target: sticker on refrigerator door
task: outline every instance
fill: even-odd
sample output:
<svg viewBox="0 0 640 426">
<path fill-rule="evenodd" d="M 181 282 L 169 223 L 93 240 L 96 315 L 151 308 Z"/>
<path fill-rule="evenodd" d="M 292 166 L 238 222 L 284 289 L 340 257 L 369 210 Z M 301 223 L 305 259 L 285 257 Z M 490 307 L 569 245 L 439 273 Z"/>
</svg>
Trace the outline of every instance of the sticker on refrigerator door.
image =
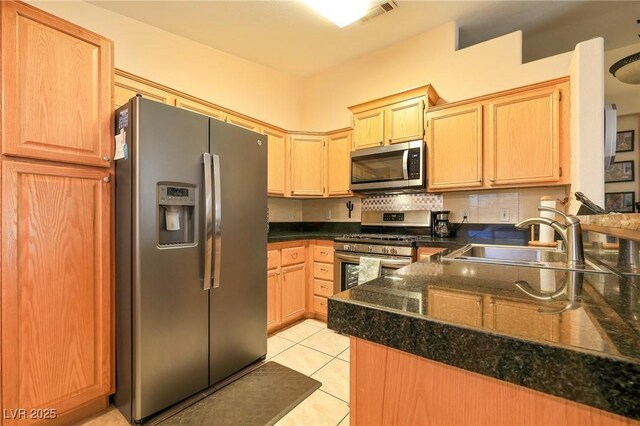
<svg viewBox="0 0 640 426">
<path fill-rule="evenodd" d="M 128 158 L 128 148 L 126 142 L 126 133 L 124 129 L 125 128 L 121 128 L 119 133 L 115 135 L 115 149 L 114 160 L 124 159 L 127 160 Z"/>
<path fill-rule="evenodd" d="M 124 109 L 119 112 L 118 123 L 118 130 L 128 126 L 128 109 Z"/>
</svg>

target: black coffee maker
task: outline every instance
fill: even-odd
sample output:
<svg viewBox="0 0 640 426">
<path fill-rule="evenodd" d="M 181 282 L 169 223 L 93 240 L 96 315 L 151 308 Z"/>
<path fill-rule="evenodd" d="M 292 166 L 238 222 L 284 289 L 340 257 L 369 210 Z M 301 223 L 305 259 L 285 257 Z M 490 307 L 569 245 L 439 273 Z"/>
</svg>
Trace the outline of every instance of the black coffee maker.
<svg viewBox="0 0 640 426">
<path fill-rule="evenodd" d="M 449 237 L 454 236 L 458 226 L 454 226 L 449 220 L 450 211 L 432 211 L 432 236 L 441 238 L 445 238 Z"/>
</svg>

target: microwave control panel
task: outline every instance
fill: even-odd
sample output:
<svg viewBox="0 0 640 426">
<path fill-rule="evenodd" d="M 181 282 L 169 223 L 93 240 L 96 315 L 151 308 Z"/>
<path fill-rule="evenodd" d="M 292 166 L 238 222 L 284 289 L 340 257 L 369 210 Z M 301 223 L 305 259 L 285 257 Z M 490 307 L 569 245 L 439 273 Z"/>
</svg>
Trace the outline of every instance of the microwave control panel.
<svg viewBox="0 0 640 426">
<path fill-rule="evenodd" d="M 421 152 L 420 148 L 410 148 L 408 156 L 408 179 L 419 179 L 421 176 L 421 165 L 420 152 Z"/>
</svg>

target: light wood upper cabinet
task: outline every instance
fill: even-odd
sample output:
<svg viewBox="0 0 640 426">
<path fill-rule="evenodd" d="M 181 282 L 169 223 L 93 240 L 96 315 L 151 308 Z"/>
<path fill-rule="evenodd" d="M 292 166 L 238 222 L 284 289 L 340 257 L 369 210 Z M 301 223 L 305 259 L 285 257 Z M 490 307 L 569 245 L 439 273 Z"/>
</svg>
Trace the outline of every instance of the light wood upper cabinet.
<svg viewBox="0 0 640 426">
<path fill-rule="evenodd" d="M 260 133 L 260 127 L 259 123 L 255 122 L 239 116 L 228 113 L 227 116 L 227 122 L 231 124 L 251 130 L 255 132 Z"/>
<path fill-rule="evenodd" d="M 226 114 L 220 110 L 217 109 L 203 103 L 194 101 L 189 99 L 177 96 L 175 99 L 175 106 L 208 116 L 216 119 L 222 121 L 226 120 Z"/>
<path fill-rule="evenodd" d="M 483 189 L 548 185 L 562 185 L 570 183 L 570 133 L 570 93 L 570 80 L 566 77 L 434 108 L 427 113 L 427 125 L 429 189 L 435 191 L 448 191 L 470 189 Z"/>
<path fill-rule="evenodd" d="M 106 167 L 111 166 L 113 130 L 113 53 L 111 41 L 23 3 L 4 1 L 0 3 L 1 11 L 1 39 L 0 43 L 2 83 L 2 154 Z"/>
<path fill-rule="evenodd" d="M 424 139 L 424 119 L 425 105 L 434 105 L 439 97 L 431 85 L 426 85 L 388 96 L 349 107 L 353 115 L 353 126 L 354 130 L 353 143 L 353 150 L 378 146 Z"/>
<path fill-rule="evenodd" d="M 494 185 L 558 181 L 560 177 L 560 131 L 559 116 L 560 91 L 557 87 L 552 86 L 541 90 L 529 91 L 499 98 L 489 103 L 488 138 L 493 166 L 489 175 L 489 182 Z"/>
<path fill-rule="evenodd" d="M 304 263 L 296 265 L 282 268 L 282 321 L 286 321 L 303 316 L 305 311 L 306 268 Z"/>
<path fill-rule="evenodd" d="M 388 129 L 387 142 L 391 144 L 419 140 L 424 138 L 424 99 L 422 98 L 412 99 L 391 105 L 388 109 Z"/>
<path fill-rule="evenodd" d="M 367 111 L 355 114 L 353 118 L 354 123 L 354 138 L 353 149 L 357 149 L 368 148 L 376 146 L 384 145 L 385 131 L 385 109 L 374 109 L 376 110 Z"/>
<path fill-rule="evenodd" d="M 115 76 L 115 88 L 114 103 L 116 110 L 130 99 L 138 94 L 142 95 L 144 98 L 170 105 L 176 105 L 176 96 L 169 92 L 130 78 L 117 74 Z"/>
<path fill-rule="evenodd" d="M 324 181 L 325 172 L 324 151 L 324 138 L 321 136 L 305 135 L 292 135 L 290 139 L 291 188 L 291 196 L 316 196 L 323 197 L 325 188 Z"/>
<path fill-rule="evenodd" d="M 456 108 L 446 109 L 427 114 L 428 124 L 428 185 L 430 190 L 466 187 L 482 187 L 483 123 L 482 105 L 470 105 Z"/>
<path fill-rule="evenodd" d="M 329 135 L 326 142 L 327 162 L 327 180 L 326 191 L 328 196 L 334 196 L 347 195 L 351 194 L 350 189 L 350 155 L 352 143 L 352 132 L 344 132 L 336 134 Z"/>
<path fill-rule="evenodd" d="M 2 321 L 2 409 L 56 409 L 59 417 L 98 398 L 106 398 L 113 390 L 112 372 L 113 300 L 114 291 L 111 272 L 111 193 L 114 184 L 102 180 L 109 174 L 106 170 L 76 166 L 59 166 L 3 160 L 2 177 L 2 295 L 1 299 Z"/>
<path fill-rule="evenodd" d="M 263 127 L 262 133 L 267 135 L 268 143 L 268 195 L 285 195 L 286 173 L 286 162 L 287 158 L 286 151 L 286 133 L 274 129 Z"/>
</svg>

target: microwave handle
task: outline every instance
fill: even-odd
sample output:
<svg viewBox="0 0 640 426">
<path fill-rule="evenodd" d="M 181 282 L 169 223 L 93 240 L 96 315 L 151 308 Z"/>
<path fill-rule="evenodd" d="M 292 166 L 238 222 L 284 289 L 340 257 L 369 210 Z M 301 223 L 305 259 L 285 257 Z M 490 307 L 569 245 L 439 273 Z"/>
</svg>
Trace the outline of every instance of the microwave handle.
<svg viewBox="0 0 640 426">
<path fill-rule="evenodd" d="M 408 161 L 409 149 L 405 149 L 403 153 L 403 178 L 405 181 L 408 180 Z"/>
</svg>

